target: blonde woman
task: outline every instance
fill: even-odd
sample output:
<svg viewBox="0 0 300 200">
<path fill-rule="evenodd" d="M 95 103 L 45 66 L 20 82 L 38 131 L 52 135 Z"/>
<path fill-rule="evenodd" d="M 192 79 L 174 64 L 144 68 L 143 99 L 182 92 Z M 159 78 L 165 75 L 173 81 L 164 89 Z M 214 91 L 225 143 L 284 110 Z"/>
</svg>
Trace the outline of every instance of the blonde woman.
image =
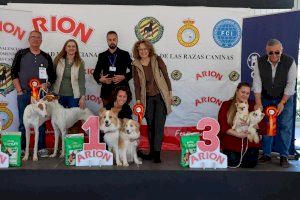
<svg viewBox="0 0 300 200">
<path fill-rule="evenodd" d="M 53 91 L 60 95 L 59 103 L 66 107 L 70 108 L 73 107 L 79 107 L 83 109 L 85 108 L 85 70 L 84 63 L 80 56 L 77 42 L 72 39 L 68 39 L 65 43 L 61 51 L 54 60 L 54 65 L 56 72 L 57 78 L 53 86 Z"/>
<path fill-rule="evenodd" d="M 171 91 L 172 91 L 170 79 L 169 79 L 166 65 L 160 57 L 156 55 L 153 45 L 147 40 L 140 40 L 135 43 L 133 49 L 133 56 L 135 60 L 133 62 L 133 71 L 135 91 L 137 103 L 142 103 L 145 108 L 145 116 L 147 123 L 149 132 L 148 135 L 150 147 L 150 152 L 147 156 L 139 151 L 139 155 L 142 159 L 151 160 L 155 163 L 161 163 L 160 153 L 162 145 L 165 121 L 166 121 L 166 117 L 171 111 L 171 98 L 172 96 Z"/>
</svg>

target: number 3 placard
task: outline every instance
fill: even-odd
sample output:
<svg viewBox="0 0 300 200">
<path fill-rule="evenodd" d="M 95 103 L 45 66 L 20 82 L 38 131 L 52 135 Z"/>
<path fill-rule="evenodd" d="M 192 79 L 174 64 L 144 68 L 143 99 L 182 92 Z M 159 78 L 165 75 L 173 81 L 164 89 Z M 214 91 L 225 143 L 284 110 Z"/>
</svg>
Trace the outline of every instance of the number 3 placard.
<svg viewBox="0 0 300 200">
<path fill-rule="evenodd" d="M 220 126 L 217 120 L 208 117 L 200 120 L 197 124 L 197 129 L 200 130 L 204 130 L 202 135 L 203 141 L 198 141 L 197 146 L 197 152 L 189 156 L 189 164 L 190 168 L 227 168 L 227 156 L 221 153 L 220 150 L 220 141 L 217 135 L 220 129 Z M 205 128 L 210 126 L 210 130 L 206 131 Z M 209 141 L 209 144 L 205 144 L 207 143 L 204 141 Z"/>
</svg>

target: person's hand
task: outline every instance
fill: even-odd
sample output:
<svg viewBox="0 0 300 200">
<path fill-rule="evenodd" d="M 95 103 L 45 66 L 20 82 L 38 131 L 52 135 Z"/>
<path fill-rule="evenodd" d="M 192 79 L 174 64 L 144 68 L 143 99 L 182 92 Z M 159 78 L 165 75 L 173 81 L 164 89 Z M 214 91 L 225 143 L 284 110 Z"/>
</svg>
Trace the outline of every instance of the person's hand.
<svg viewBox="0 0 300 200">
<path fill-rule="evenodd" d="M 254 107 L 254 110 L 260 109 L 263 110 L 263 107 L 261 103 L 260 104 L 256 103 Z"/>
<path fill-rule="evenodd" d="M 280 115 L 281 114 L 284 108 L 284 104 L 281 102 L 277 105 L 278 115 Z"/>
<path fill-rule="evenodd" d="M 115 83 L 113 84 L 117 84 L 125 79 L 125 76 L 123 75 L 114 75 L 114 78 L 113 76 L 112 81 Z"/>
<path fill-rule="evenodd" d="M 235 136 L 242 139 L 246 137 L 247 137 L 248 133 L 248 131 L 243 131 L 241 132 L 236 132 L 236 135 Z"/>
<path fill-rule="evenodd" d="M 141 102 L 142 101 L 138 100 L 137 99 L 136 104 L 141 104 Z"/>
<path fill-rule="evenodd" d="M 82 96 L 79 101 L 79 107 L 82 109 L 86 108 L 85 107 L 85 96 Z"/>
<path fill-rule="evenodd" d="M 41 87 L 43 90 L 47 90 L 48 86 L 48 83 L 43 83 L 42 82 Z"/>
<path fill-rule="evenodd" d="M 112 82 L 112 78 L 108 78 L 109 75 L 108 74 L 104 76 L 100 76 L 102 77 L 98 80 L 102 83 L 109 84 L 113 83 Z"/>
</svg>

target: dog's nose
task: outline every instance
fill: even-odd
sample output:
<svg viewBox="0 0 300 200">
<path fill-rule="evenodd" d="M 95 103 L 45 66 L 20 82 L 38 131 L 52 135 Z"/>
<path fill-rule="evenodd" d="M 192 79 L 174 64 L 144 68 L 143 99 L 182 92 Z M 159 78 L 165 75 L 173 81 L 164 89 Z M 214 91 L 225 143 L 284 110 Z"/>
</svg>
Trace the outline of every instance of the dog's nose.
<svg viewBox="0 0 300 200">
<path fill-rule="evenodd" d="M 130 134 L 130 131 L 128 130 L 125 131 L 127 132 L 125 133 Z"/>
<path fill-rule="evenodd" d="M 105 120 L 105 123 L 108 124 L 109 123 L 108 120 Z"/>
</svg>

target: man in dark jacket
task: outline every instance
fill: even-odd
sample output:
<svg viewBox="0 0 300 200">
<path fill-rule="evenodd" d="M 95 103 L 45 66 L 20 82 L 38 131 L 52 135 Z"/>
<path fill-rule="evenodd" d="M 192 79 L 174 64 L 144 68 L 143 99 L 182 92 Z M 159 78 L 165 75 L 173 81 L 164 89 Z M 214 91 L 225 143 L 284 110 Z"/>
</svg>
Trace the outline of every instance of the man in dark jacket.
<svg viewBox="0 0 300 200">
<path fill-rule="evenodd" d="M 99 54 L 98 59 L 93 75 L 94 78 L 98 84 L 101 84 L 101 92 L 100 96 L 103 102 L 103 107 L 110 102 L 112 97 L 112 93 L 117 86 L 125 86 L 129 88 L 128 82 L 132 77 L 132 72 L 131 61 L 132 61 L 128 52 L 120 49 L 117 47 L 118 41 L 118 34 L 114 31 L 109 31 L 107 34 L 107 38 L 108 50 Z"/>
</svg>

